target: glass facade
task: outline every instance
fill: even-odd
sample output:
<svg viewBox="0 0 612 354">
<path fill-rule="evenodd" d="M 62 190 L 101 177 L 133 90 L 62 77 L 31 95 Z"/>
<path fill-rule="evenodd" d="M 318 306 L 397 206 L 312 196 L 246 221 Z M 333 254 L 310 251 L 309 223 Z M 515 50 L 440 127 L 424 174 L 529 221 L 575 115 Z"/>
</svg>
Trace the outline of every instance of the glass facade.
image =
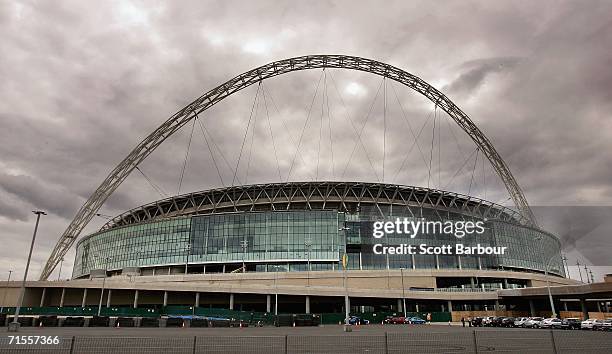
<svg viewBox="0 0 612 354">
<path fill-rule="evenodd" d="M 311 210 L 255 211 L 185 216 L 114 228 L 96 233 L 78 241 L 73 278 L 86 277 L 92 269 L 105 269 L 116 271 L 129 267 L 150 268 L 207 265 L 207 272 L 232 271 L 246 263 L 248 271 L 307 271 L 310 264 L 310 270 L 340 270 L 339 262 L 345 251 L 348 256 L 347 269 L 500 269 L 543 272 L 547 262 L 549 273 L 565 275 L 560 252 L 560 243 L 556 237 L 540 230 L 500 220 L 485 220 L 485 231 L 479 235 L 473 234 L 458 241 L 454 235 L 433 232 L 420 234 L 413 239 L 404 235 L 387 235 L 379 240 L 372 237 L 374 221 L 392 221 L 399 218 L 411 220 L 470 221 L 481 220 L 452 209 L 443 210 L 421 206 L 405 206 L 377 204 L 363 205 L 349 213 L 336 210 Z M 460 242 L 467 246 L 508 246 L 504 255 L 380 255 L 372 253 L 372 246 L 377 243 L 391 246 L 401 244 L 440 246 Z"/>
</svg>

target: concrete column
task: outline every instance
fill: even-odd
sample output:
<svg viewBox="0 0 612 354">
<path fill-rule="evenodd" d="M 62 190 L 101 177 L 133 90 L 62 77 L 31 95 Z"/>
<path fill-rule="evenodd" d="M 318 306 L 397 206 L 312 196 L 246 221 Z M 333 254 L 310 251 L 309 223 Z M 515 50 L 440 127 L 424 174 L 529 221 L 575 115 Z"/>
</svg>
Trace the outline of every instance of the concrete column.
<svg viewBox="0 0 612 354">
<path fill-rule="evenodd" d="M 106 307 L 109 308 L 111 307 L 112 289 L 108 289 L 107 292 L 107 298 Z"/>
<path fill-rule="evenodd" d="M 457 256 L 458 262 L 458 267 L 461 271 L 462 267 L 462 261 L 461 256 Z"/>
<path fill-rule="evenodd" d="M 478 257 L 478 269 L 481 270 L 482 270 L 482 264 L 481 259 L 482 258 Z"/>
<path fill-rule="evenodd" d="M 452 302 L 453 301 L 449 300 L 447 302 L 448 311 L 451 313 L 452 313 Z"/>
<path fill-rule="evenodd" d="M 59 307 L 63 307 L 64 306 L 64 302 L 65 296 L 66 288 L 62 288 L 62 291 L 60 300 Z"/>
<path fill-rule="evenodd" d="M 581 308 L 583 316 L 583 320 L 585 320 L 589 318 L 588 314 L 588 310 L 587 308 L 585 299 L 581 298 L 580 301 Z"/>
<path fill-rule="evenodd" d="M 418 303 L 415 303 L 415 308 L 416 312 L 421 312 L 419 311 L 419 307 Z"/>
<path fill-rule="evenodd" d="M 204 265 L 203 268 L 203 274 L 206 274 L 206 265 Z"/>
<path fill-rule="evenodd" d="M 472 289 L 476 288 L 475 287 L 475 282 L 473 277 L 470 277 L 470 284 Z"/>
<path fill-rule="evenodd" d="M 440 269 L 439 258 L 439 257 L 436 253 L 435 257 L 436 269 Z"/>
<path fill-rule="evenodd" d="M 499 300 L 495 300 L 495 311 L 500 311 L 500 307 Z"/>
<path fill-rule="evenodd" d="M 509 288 L 508 283 L 508 281 L 505 277 L 503 280 L 503 287 L 504 289 L 508 289 Z"/>
<path fill-rule="evenodd" d="M 310 314 L 310 297 L 307 295 L 305 298 L 305 312 L 306 314 Z"/>
<path fill-rule="evenodd" d="M 198 292 L 196 292 L 195 297 L 195 307 L 200 307 L 200 293 Z"/>
<path fill-rule="evenodd" d="M 415 255 L 413 253 L 411 256 L 412 269 L 416 269 Z"/>
<path fill-rule="evenodd" d="M 567 301 L 563 301 L 563 303 L 564 311 L 568 311 Z"/>
<path fill-rule="evenodd" d="M 139 290 L 135 290 L 134 296 L 134 300 L 133 307 L 135 310 L 138 306 Z"/>
<path fill-rule="evenodd" d="M 84 287 L 82 301 L 82 306 L 80 307 L 85 307 L 86 303 L 87 294 L 87 290 L 89 289 L 85 288 Z"/>
<path fill-rule="evenodd" d="M 266 312 L 269 313 L 271 312 L 271 295 L 267 294 L 269 295 L 266 295 Z"/>
<path fill-rule="evenodd" d="M 600 303 L 599 301 L 596 302 L 597 306 L 597 310 L 598 312 L 602 312 L 601 308 Z"/>
<path fill-rule="evenodd" d="M 156 269 L 154 266 L 152 269 L 152 275 L 155 276 L 156 274 Z"/>
<path fill-rule="evenodd" d="M 232 294 L 234 293 L 230 294 L 229 305 L 229 309 L 232 310 L 234 309 L 234 294 Z"/>
<path fill-rule="evenodd" d="M 46 288 L 43 288 L 41 297 L 39 307 L 43 307 L 45 302 L 46 292 Z"/>
<path fill-rule="evenodd" d="M 398 312 L 403 312 L 402 305 L 402 299 L 397 299 L 397 304 Z"/>
<path fill-rule="evenodd" d="M 224 264 L 223 266 L 222 273 L 225 273 L 226 271 L 226 265 Z"/>
<path fill-rule="evenodd" d="M 536 316 L 536 311 L 534 301 L 531 299 L 529 299 L 530 314 L 532 318 Z"/>
<path fill-rule="evenodd" d="M 166 307 L 167 306 L 168 298 L 168 291 L 164 291 L 163 302 L 163 307 Z"/>
</svg>

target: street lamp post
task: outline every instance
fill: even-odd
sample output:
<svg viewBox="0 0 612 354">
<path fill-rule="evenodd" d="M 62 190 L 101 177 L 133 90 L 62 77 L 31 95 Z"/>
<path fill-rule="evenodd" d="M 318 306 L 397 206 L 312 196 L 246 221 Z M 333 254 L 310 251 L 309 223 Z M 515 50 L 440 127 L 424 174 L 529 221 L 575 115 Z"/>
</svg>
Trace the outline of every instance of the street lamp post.
<svg viewBox="0 0 612 354">
<path fill-rule="evenodd" d="M 404 281 L 404 273 L 403 275 L 404 268 L 400 268 L 401 275 L 402 293 L 402 301 L 404 317 L 405 319 L 407 315 L 406 304 L 405 292 Z"/>
<path fill-rule="evenodd" d="M 246 268 L 245 261 L 246 251 L 248 247 L 248 240 L 243 240 L 239 242 L 242 249 L 242 272 L 244 273 L 246 272 Z"/>
<path fill-rule="evenodd" d="M 37 215 L 36 222 L 30 248 L 23 279 L 21 286 L 20 294 L 17 308 L 16 309 L 14 318 L 13 322 L 9 324 L 8 332 L 18 332 L 20 325 L 18 321 L 20 309 L 23 304 L 23 301 L 25 293 L 25 281 L 26 283 L 29 268 L 34 245 L 41 215 L 48 215 L 43 211 L 37 210 L 32 212 Z"/>
<path fill-rule="evenodd" d="M 305 247 L 306 247 L 307 259 L 307 285 L 309 288 L 310 284 L 310 272 L 311 268 L 310 259 L 310 252 L 312 244 L 311 240 L 310 239 L 306 239 L 304 243 Z"/>
<path fill-rule="evenodd" d="M 545 276 L 547 284 L 547 290 L 550 303 L 551 307 L 552 315 L 553 318 L 556 318 L 556 312 L 553 299 L 551 292 L 550 285 L 550 281 L 548 275 L 548 270 L 551 260 L 556 257 L 556 254 L 552 254 L 546 261 L 544 265 L 545 267 Z M 544 244 L 543 237 L 538 235 L 536 239 L 540 240 L 541 250 L 541 254 L 544 258 Z"/>
<path fill-rule="evenodd" d="M 6 296 L 8 291 L 8 286 L 11 278 L 12 270 L 9 270 L 8 273 L 9 273 L 8 278 L 6 283 L 7 285 L 5 289 L 5 291 L 3 297 L 2 305 L 0 307 L 0 313 L 2 313 L 4 309 L 4 305 L 6 300 Z"/>
<path fill-rule="evenodd" d="M 343 280 L 345 291 L 345 324 L 344 331 L 350 331 L 349 314 L 350 316 L 349 305 L 349 297 L 347 279 L 347 267 L 348 257 L 346 251 L 346 245 L 342 259 L 343 273 Z M 351 229 L 343 225 L 343 227 L 339 228 L 338 231 L 343 232 L 346 237 L 346 231 Z M 346 244 L 346 238 L 345 236 L 345 246 Z"/>
<path fill-rule="evenodd" d="M 278 268 L 281 266 L 277 265 L 271 265 L 272 268 L 275 269 L 274 285 L 275 289 L 275 302 L 274 313 L 276 317 L 278 314 L 278 293 L 277 278 Z"/>
<path fill-rule="evenodd" d="M 108 263 L 111 258 L 112 257 L 105 257 L 105 266 L 104 268 L 105 272 L 104 274 L 99 303 L 97 314 L 97 316 L 100 316 L 101 314 L 101 310 L 103 299 L 104 292 L 105 288 L 105 283 L 107 275 Z"/>
<path fill-rule="evenodd" d="M 186 254 L 185 270 L 184 273 L 185 275 L 188 274 L 189 257 L 190 255 L 191 244 L 189 244 L 185 246 Z"/>
<path fill-rule="evenodd" d="M 557 255 L 552 255 L 547 261 L 545 267 L 545 275 L 547 283 L 547 290 L 552 312 L 552 317 L 555 318 L 557 317 L 556 314 L 553 298 L 551 293 L 549 277 L 548 276 L 548 270 L 550 263 L 550 261 Z"/>
</svg>

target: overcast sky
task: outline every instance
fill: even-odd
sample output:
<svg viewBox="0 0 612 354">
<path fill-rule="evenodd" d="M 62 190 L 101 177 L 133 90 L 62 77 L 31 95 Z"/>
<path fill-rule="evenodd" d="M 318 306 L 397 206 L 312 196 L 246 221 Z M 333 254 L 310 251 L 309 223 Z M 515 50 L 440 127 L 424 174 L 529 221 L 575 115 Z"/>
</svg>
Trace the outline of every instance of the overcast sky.
<svg viewBox="0 0 612 354">
<path fill-rule="evenodd" d="M 418 76 L 438 88 L 466 112 L 494 144 L 534 206 L 596 206 L 598 218 L 589 226 L 558 213 L 545 226 L 561 234 L 571 257 L 603 266 L 610 265 L 612 228 L 601 221 L 610 221 L 612 200 L 612 50 L 612 3 L 608 1 L 481 1 L 416 2 L 340 1 L 0 1 L 0 280 L 12 269 L 21 276 L 34 224 L 34 208 L 49 212 L 42 220 L 30 274 L 37 277 L 53 246 L 82 203 L 135 145 L 172 114 L 208 90 L 245 71 L 275 60 L 307 54 L 349 54 L 387 62 Z M 241 156 L 237 177 L 242 183 L 276 182 L 282 179 L 301 180 L 320 179 L 378 181 L 385 173 L 385 182 L 434 187 L 472 194 L 510 206 L 504 189 L 480 155 L 466 160 L 474 146 L 447 116 L 433 109 L 433 105 L 406 87 L 385 81 L 387 105 L 381 79 L 371 74 L 331 70 L 288 74 L 265 82 L 260 92 L 255 85 L 225 100 L 203 115 L 201 120 L 214 141 L 213 150 L 223 181 L 218 176 L 200 127 L 196 124 L 180 193 L 231 184 L 237 159 Z M 140 166 L 143 172 L 167 194 L 176 195 L 192 128 L 190 124 L 169 139 Z M 100 210 L 110 216 L 162 197 L 136 170 Z M 63 278 L 71 271 L 74 254 L 71 250 L 64 265 Z M 351 121 L 358 131 L 364 123 L 363 148 L 357 141 Z M 97 217 L 86 230 L 95 231 L 105 220 Z M 568 225 L 575 223 L 580 234 L 567 235 Z M 410 129 L 420 134 L 414 147 Z M 243 141 L 249 116 L 252 123 Z"/>
</svg>

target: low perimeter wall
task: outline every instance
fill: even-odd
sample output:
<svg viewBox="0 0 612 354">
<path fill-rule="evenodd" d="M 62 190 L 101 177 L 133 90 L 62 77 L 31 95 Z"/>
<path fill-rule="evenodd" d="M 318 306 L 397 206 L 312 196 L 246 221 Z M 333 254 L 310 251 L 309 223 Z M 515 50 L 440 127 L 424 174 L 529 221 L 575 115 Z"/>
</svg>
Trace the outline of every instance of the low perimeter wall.
<svg viewBox="0 0 612 354">
<path fill-rule="evenodd" d="M 450 353 L 474 353 L 493 352 L 516 353 L 612 353 L 612 334 L 599 332 L 532 330 L 484 330 L 447 332 L 442 335 L 433 330 L 424 332 L 390 333 L 371 334 L 349 333 L 342 335 L 294 335 L 248 336 L 194 336 L 123 337 L 119 336 L 109 337 L 54 337 L 50 344 L 15 344 L 15 339 L 8 336 L 0 336 L 0 353 L 63 353 L 67 354 L 86 353 L 90 354 L 105 353 L 128 353 L 133 354 L 148 353 L 250 353 L 280 354 L 299 353 L 377 353 L 381 354 L 396 353 Z"/>
</svg>

